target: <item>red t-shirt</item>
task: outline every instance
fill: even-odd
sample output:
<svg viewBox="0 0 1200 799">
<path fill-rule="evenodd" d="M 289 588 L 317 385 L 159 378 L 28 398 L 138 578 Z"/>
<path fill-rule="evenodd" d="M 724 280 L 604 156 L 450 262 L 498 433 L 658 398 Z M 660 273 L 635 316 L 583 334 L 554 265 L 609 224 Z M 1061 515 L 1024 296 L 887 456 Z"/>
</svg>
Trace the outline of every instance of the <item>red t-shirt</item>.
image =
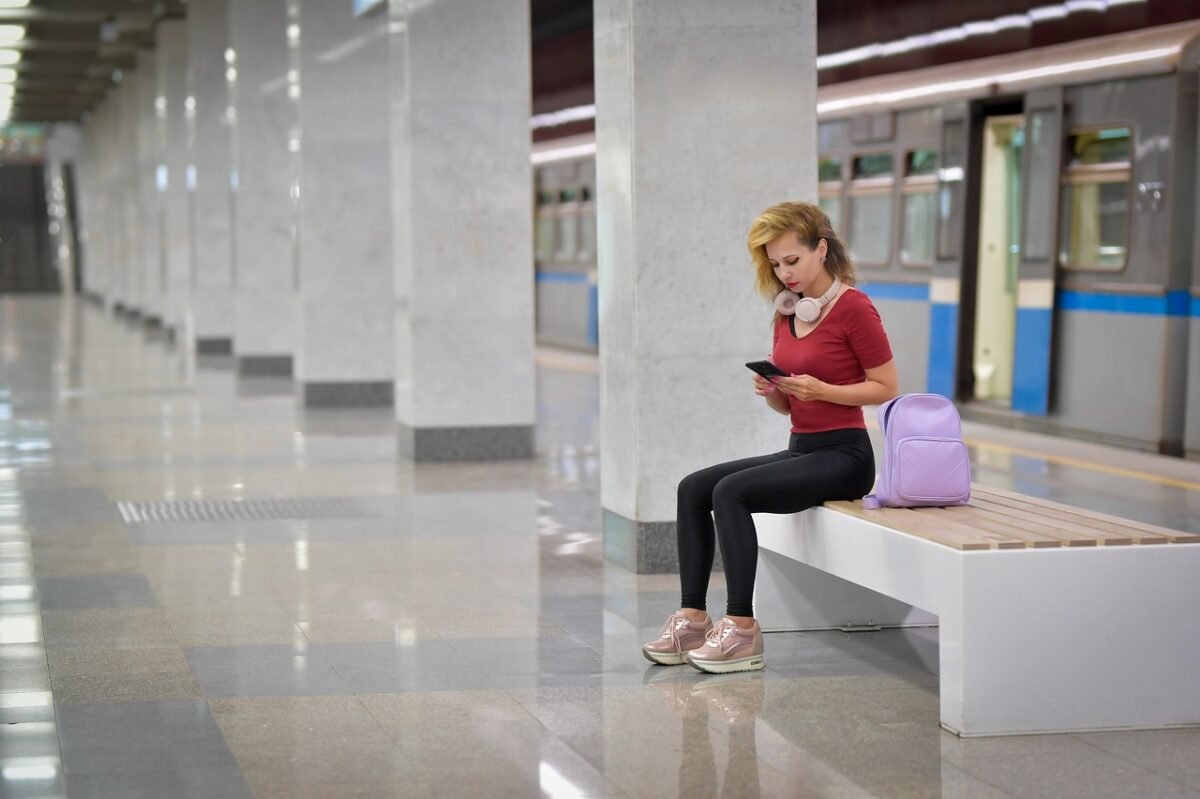
<svg viewBox="0 0 1200 799">
<path fill-rule="evenodd" d="M 787 315 L 775 324 L 772 363 L 791 375 L 810 375 L 828 384 L 846 385 L 864 382 L 865 371 L 888 363 L 893 355 L 878 312 L 866 294 L 851 288 L 838 299 L 815 329 L 800 340 L 794 336 Z M 792 433 L 811 433 L 850 428 L 866 428 L 862 408 L 821 401 L 802 401 L 789 396 Z"/>
</svg>

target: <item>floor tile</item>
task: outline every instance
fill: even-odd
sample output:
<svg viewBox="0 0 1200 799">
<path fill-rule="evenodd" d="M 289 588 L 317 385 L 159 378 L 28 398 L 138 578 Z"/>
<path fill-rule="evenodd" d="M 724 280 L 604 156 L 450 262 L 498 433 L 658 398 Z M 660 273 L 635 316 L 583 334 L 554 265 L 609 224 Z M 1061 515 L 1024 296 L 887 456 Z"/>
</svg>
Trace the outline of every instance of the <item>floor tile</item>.
<svg viewBox="0 0 1200 799">
<path fill-rule="evenodd" d="M 251 795 L 241 777 L 235 761 L 205 702 L 201 700 L 67 705 L 58 708 L 63 762 L 70 795 L 97 796 L 113 795 L 201 797 L 247 797 Z"/>
<path fill-rule="evenodd" d="M 157 606 L 157 600 L 144 575 L 135 573 L 121 574 L 102 574 L 44 577 L 38 579 L 38 593 L 41 607 L 48 610 L 127 608 L 145 608 Z"/>
<path fill-rule="evenodd" d="M 235 697 L 348 694 L 354 690 L 349 681 L 335 670 L 334 663 L 315 645 L 308 645 L 306 640 L 303 645 L 261 645 L 188 648 L 184 650 L 190 667 L 207 698 Z"/>
</svg>

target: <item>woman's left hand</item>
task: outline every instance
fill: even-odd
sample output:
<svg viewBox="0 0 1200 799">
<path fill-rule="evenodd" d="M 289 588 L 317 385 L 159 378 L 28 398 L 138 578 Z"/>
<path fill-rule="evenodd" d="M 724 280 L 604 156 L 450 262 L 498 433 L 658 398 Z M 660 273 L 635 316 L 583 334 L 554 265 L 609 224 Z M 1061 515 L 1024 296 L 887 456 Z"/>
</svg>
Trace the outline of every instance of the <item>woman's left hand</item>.
<svg viewBox="0 0 1200 799">
<path fill-rule="evenodd" d="M 814 377 L 807 375 L 780 377 L 774 380 L 776 387 L 790 396 L 802 401 L 815 401 L 823 398 L 827 384 Z"/>
</svg>

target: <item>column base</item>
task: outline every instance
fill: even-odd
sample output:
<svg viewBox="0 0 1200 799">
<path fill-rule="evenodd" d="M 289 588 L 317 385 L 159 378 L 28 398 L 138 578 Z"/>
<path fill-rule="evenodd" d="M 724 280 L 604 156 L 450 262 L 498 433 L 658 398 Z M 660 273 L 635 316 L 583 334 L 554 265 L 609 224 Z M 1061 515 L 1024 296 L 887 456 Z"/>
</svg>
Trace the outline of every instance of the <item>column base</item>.
<svg viewBox="0 0 1200 799">
<path fill-rule="evenodd" d="M 605 558 L 637 574 L 653 574 L 678 573 L 679 567 L 675 521 L 655 522 L 636 521 L 603 508 L 603 549 Z"/>
<path fill-rule="evenodd" d="M 242 377 L 293 377 L 293 358 L 289 355 L 258 355 L 256 356 L 238 356 L 236 366 L 236 373 Z"/>
<path fill-rule="evenodd" d="M 607 509 L 603 509 L 603 550 L 605 558 L 638 574 L 653 574 L 678 573 L 679 569 L 676 522 L 648 522 L 632 520 Z M 723 570 L 723 559 L 718 545 L 715 553 L 713 567 L 714 572 Z"/>
<path fill-rule="evenodd" d="M 208 337 L 202 338 L 198 337 L 195 341 L 196 353 L 199 355 L 233 355 L 233 341 L 231 337 Z"/>
<path fill-rule="evenodd" d="M 458 462 L 516 460 L 526 460 L 534 457 L 534 426 L 454 427 L 411 427 L 399 422 L 399 450 L 402 455 L 418 462 Z"/>
<path fill-rule="evenodd" d="M 318 408 L 388 406 L 393 404 L 394 384 L 391 380 L 367 382 L 325 382 L 299 383 L 298 388 L 304 407 Z"/>
</svg>

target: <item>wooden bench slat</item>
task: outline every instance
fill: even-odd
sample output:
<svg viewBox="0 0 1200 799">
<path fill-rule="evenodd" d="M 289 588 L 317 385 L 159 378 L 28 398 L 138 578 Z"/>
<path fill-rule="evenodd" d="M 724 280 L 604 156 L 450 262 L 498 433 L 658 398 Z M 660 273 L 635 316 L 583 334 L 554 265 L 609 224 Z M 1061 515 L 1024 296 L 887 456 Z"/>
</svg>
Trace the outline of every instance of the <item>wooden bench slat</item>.
<svg viewBox="0 0 1200 799">
<path fill-rule="evenodd" d="M 987 516 L 985 512 L 969 506 L 956 506 L 943 508 L 921 508 L 920 513 L 939 519 L 945 517 L 970 527 L 1006 535 L 1025 542 L 1029 546 L 1035 548 L 1053 548 L 1063 546 L 1063 541 L 1058 538 L 1041 533 L 1025 530 Z"/>
<path fill-rule="evenodd" d="M 1021 506 L 1018 502 L 1007 503 L 999 498 L 977 496 L 972 496 L 971 505 L 984 508 L 994 513 L 1053 528 L 1050 523 L 1061 524 L 1073 532 L 1091 537 L 1097 545 L 1108 546 L 1133 545 L 1133 538 L 1124 532 L 1120 532 L 1118 526 L 1100 522 L 1090 525 L 1082 519 L 1064 514 L 1047 513 L 1045 509 L 1040 512 L 1033 508 Z"/>
<path fill-rule="evenodd" d="M 1000 524 L 1007 529 L 1014 528 L 1044 535 L 1061 542 L 1065 547 L 1096 547 L 1096 537 L 1088 530 L 1075 529 L 1075 525 L 1071 524 L 1052 523 L 1045 518 L 1029 513 L 1022 516 L 1015 516 L 1007 511 L 1014 510 L 1000 505 L 988 505 L 988 501 L 972 497 L 970 506 L 972 510 L 983 514 L 990 523 Z"/>
<path fill-rule="evenodd" d="M 994 497 L 1016 501 L 1065 514 L 1085 520 L 1098 521 L 1119 526 L 1128 532 L 1137 531 L 1142 534 L 1134 537 L 1137 544 L 1172 543 L 1200 543 L 1200 534 L 1174 530 L 1167 528 L 1087 510 L 1080 509 L 1047 500 L 1028 496 L 988 486 L 973 485 L 972 492 Z"/>
<path fill-rule="evenodd" d="M 954 522 L 927 518 L 910 509 L 881 508 L 874 510 L 866 510 L 860 501 L 837 501 L 825 503 L 826 507 L 860 518 L 889 526 L 911 535 L 956 549 L 967 551 L 977 550 L 1025 548 L 1025 542 L 1005 536 L 999 536 L 987 531 L 977 531 Z"/>
</svg>

